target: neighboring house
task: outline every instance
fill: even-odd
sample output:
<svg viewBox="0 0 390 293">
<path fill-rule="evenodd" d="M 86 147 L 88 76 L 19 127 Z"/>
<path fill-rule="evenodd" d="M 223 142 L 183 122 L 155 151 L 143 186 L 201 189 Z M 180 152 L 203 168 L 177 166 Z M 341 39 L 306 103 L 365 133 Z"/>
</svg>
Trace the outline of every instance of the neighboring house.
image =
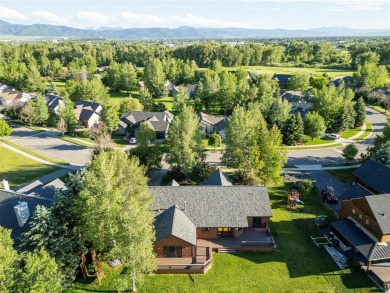
<svg viewBox="0 0 390 293">
<path fill-rule="evenodd" d="M 198 86 L 198 84 L 188 84 L 185 86 L 188 91 L 190 99 L 195 99 L 196 95 L 196 91 Z"/>
<path fill-rule="evenodd" d="M 225 116 L 220 115 L 218 116 L 212 115 L 208 115 L 204 113 L 200 112 L 198 115 L 199 122 L 201 129 L 205 134 L 209 135 L 215 132 L 216 133 L 220 134 L 223 139 L 226 137 L 225 132 L 229 122 L 229 118 Z"/>
<path fill-rule="evenodd" d="M 45 198 L 31 195 L 26 195 L 22 193 L 15 192 L 8 190 L 0 189 L 0 225 L 8 229 L 12 229 L 11 237 L 14 241 L 15 246 L 18 246 L 20 241 L 19 238 L 21 234 L 29 230 L 29 223 L 37 205 L 49 207 L 53 200 Z"/>
<path fill-rule="evenodd" d="M 137 86 L 138 84 L 138 90 L 141 91 L 145 89 L 145 86 L 144 81 L 138 81 Z"/>
<path fill-rule="evenodd" d="M 360 166 L 352 173 L 354 177 L 354 181 L 362 186 L 374 194 L 379 194 L 390 193 L 390 168 L 383 164 L 379 162 L 372 159 L 369 159 Z"/>
<path fill-rule="evenodd" d="M 309 95 L 305 94 L 300 91 L 282 91 L 281 90 L 280 95 L 283 99 L 287 100 L 290 105 L 292 106 L 291 111 L 292 114 L 296 114 L 301 113 L 302 117 L 312 109 L 313 105 L 313 104 Z"/>
<path fill-rule="evenodd" d="M 352 76 L 340 76 L 335 78 L 328 83 L 328 86 L 333 86 L 338 87 L 343 83 L 344 83 L 346 87 L 351 87 L 353 85 L 353 81 Z"/>
<path fill-rule="evenodd" d="M 275 73 L 272 78 L 278 82 L 281 89 L 283 89 L 287 88 L 287 84 L 288 80 L 294 75 L 282 74 L 277 74 Z"/>
<path fill-rule="evenodd" d="M 76 118 L 83 127 L 88 128 L 92 127 L 94 125 L 99 123 L 100 119 L 100 115 L 102 110 L 102 106 L 98 103 L 87 101 L 76 101 L 74 108 L 75 116 Z"/>
<path fill-rule="evenodd" d="M 373 91 L 372 90 L 371 95 L 376 97 L 385 98 L 385 97 L 390 99 L 390 90 L 386 89 L 377 89 Z"/>
<path fill-rule="evenodd" d="M 232 186 L 233 184 L 229 177 L 222 171 L 219 168 L 211 174 L 208 178 L 199 184 L 200 185 L 206 185 L 211 186 L 209 185 L 226 186 Z"/>
<path fill-rule="evenodd" d="M 50 93 L 46 95 L 45 94 L 45 98 L 46 102 L 49 112 L 54 114 L 58 114 L 59 111 L 65 107 L 65 106 L 63 98 L 57 95 Z"/>
<path fill-rule="evenodd" d="M 15 91 L 15 89 L 11 86 L 5 84 L 1 84 L 0 82 L 0 93 L 7 91 Z"/>
<path fill-rule="evenodd" d="M 118 134 L 128 134 L 133 135 L 139 130 L 141 123 L 146 123 L 150 128 L 156 132 L 157 139 L 165 139 L 169 128 L 169 126 L 173 119 L 174 115 L 168 111 L 160 112 L 133 111 L 132 111 L 130 114 L 126 114 L 122 115 L 119 125 Z"/>
<path fill-rule="evenodd" d="M 358 183 L 354 182 L 353 182 L 351 187 L 346 191 L 342 194 L 340 196 L 341 199 L 344 200 L 348 200 L 356 198 L 358 198 L 366 196 L 373 195 L 373 193 L 368 190 Z"/>
<path fill-rule="evenodd" d="M 390 194 L 382 194 L 380 195 L 372 195 L 343 201 L 340 211 L 339 220 L 331 224 L 331 230 L 340 242 L 340 247 L 345 251 L 344 253 L 349 257 L 360 263 L 370 276 L 376 280 L 384 289 L 390 285 L 390 274 L 388 269 L 390 261 L 390 223 L 389 219 L 390 213 Z"/>
<path fill-rule="evenodd" d="M 22 106 L 29 100 L 33 98 L 33 96 L 29 94 L 17 91 L 5 91 L 0 93 L 0 106 L 8 106 L 12 105 L 17 106 Z"/>
<path fill-rule="evenodd" d="M 204 273 L 211 267 L 212 257 L 212 250 L 221 252 L 226 251 L 233 252 L 237 250 L 271 251 L 276 247 L 268 228 L 269 219 L 272 215 L 268 193 L 266 187 L 221 185 L 195 186 L 178 186 L 173 184 L 169 186 L 150 186 L 149 191 L 154 197 L 155 222 L 156 240 L 154 244 L 154 251 L 156 255 L 158 266 L 157 273 Z"/>
</svg>

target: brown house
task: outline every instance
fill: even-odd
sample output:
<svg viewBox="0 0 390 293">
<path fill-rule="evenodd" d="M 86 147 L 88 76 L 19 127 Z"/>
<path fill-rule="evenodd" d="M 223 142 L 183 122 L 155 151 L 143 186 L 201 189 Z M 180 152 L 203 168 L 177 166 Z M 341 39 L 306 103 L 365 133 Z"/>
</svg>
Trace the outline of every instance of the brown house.
<svg viewBox="0 0 390 293">
<path fill-rule="evenodd" d="M 373 278 L 385 287 L 390 285 L 390 272 L 388 268 L 390 264 L 390 194 L 383 194 L 379 195 L 371 195 L 359 198 L 353 198 L 349 200 L 344 200 L 341 207 L 339 216 L 340 220 L 332 223 L 331 230 L 341 242 L 341 246 L 351 258 L 357 260 Z"/>
<path fill-rule="evenodd" d="M 379 162 L 372 159 L 369 159 L 365 162 L 353 172 L 355 182 L 361 185 L 372 193 L 375 194 L 379 194 L 390 193 L 390 168 L 383 164 Z"/>
<path fill-rule="evenodd" d="M 154 248 L 157 258 L 158 266 L 157 273 L 205 273 L 211 266 L 212 251 L 225 252 L 240 250 L 271 251 L 276 247 L 268 227 L 269 219 L 272 215 L 268 194 L 266 187 L 224 185 L 180 186 L 176 185 L 169 186 L 151 186 L 149 190 L 155 198 L 154 207 L 156 214 L 155 220 L 156 240 Z"/>
</svg>

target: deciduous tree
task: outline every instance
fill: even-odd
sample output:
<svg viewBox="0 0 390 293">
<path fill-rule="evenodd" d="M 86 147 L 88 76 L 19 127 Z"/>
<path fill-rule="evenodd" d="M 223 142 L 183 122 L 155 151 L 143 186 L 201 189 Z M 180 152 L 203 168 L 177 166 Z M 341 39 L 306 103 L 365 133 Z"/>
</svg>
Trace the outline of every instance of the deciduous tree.
<svg viewBox="0 0 390 293">
<path fill-rule="evenodd" d="M 342 150 L 342 155 L 346 160 L 350 161 L 354 159 L 358 153 L 358 149 L 355 144 L 349 143 L 351 144 L 346 145 Z"/>
<path fill-rule="evenodd" d="M 11 134 L 12 132 L 12 128 L 2 119 L 0 119 L 0 139 L 1 139 L 5 136 L 7 136 Z"/>
<path fill-rule="evenodd" d="M 323 136 L 325 132 L 326 128 L 324 120 L 321 115 L 320 115 L 316 112 L 310 112 L 312 113 L 308 113 L 305 117 L 305 134 L 309 135 L 312 139 Z"/>
</svg>

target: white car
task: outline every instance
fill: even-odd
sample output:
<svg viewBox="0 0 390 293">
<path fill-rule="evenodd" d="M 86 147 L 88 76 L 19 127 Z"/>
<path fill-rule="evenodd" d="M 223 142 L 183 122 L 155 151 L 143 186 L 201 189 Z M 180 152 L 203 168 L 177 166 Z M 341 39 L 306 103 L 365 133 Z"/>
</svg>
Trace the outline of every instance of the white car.
<svg viewBox="0 0 390 293">
<path fill-rule="evenodd" d="M 325 137 L 326 139 L 330 139 L 335 140 L 340 138 L 338 134 L 332 133 L 328 133 L 324 135 L 326 136 Z"/>
<path fill-rule="evenodd" d="M 129 139 L 129 144 L 136 144 L 137 141 L 135 137 L 133 137 Z"/>
</svg>

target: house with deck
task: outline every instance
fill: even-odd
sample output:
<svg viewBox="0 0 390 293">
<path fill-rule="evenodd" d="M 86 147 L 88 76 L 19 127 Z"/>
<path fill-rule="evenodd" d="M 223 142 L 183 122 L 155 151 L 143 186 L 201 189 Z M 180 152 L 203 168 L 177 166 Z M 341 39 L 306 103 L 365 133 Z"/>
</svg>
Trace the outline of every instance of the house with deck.
<svg viewBox="0 0 390 293">
<path fill-rule="evenodd" d="M 386 289 L 390 287 L 390 211 L 390 194 L 381 194 L 379 195 L 371 195 L 343 201 L 341 207 L 339 214 L 339 220 L 331 224 L 331 230 L 340 242 L 340 248 L 344 250 L 344 254 L 362 266 L 371 278 L 382 287 Z"/>
<path fill-rule="evenodd" d="M 275 249 L 275 243 L 270 233 L 268 225 L 269 220 L 272 215 L 267 188 L 255 186 L 215 185 L 183 186 L 172 184 L 168 186 L 150 186 L 149 191 L 155 198 L 153 206 L 155 217 L 156 240 L 154 244 L 154 251 L 156 255 L 158 264 L 157 273 L 205 273 L 212 267 L 212 251 L 221 252 L 250 251 L 271 251 Z"/>
</svg>

